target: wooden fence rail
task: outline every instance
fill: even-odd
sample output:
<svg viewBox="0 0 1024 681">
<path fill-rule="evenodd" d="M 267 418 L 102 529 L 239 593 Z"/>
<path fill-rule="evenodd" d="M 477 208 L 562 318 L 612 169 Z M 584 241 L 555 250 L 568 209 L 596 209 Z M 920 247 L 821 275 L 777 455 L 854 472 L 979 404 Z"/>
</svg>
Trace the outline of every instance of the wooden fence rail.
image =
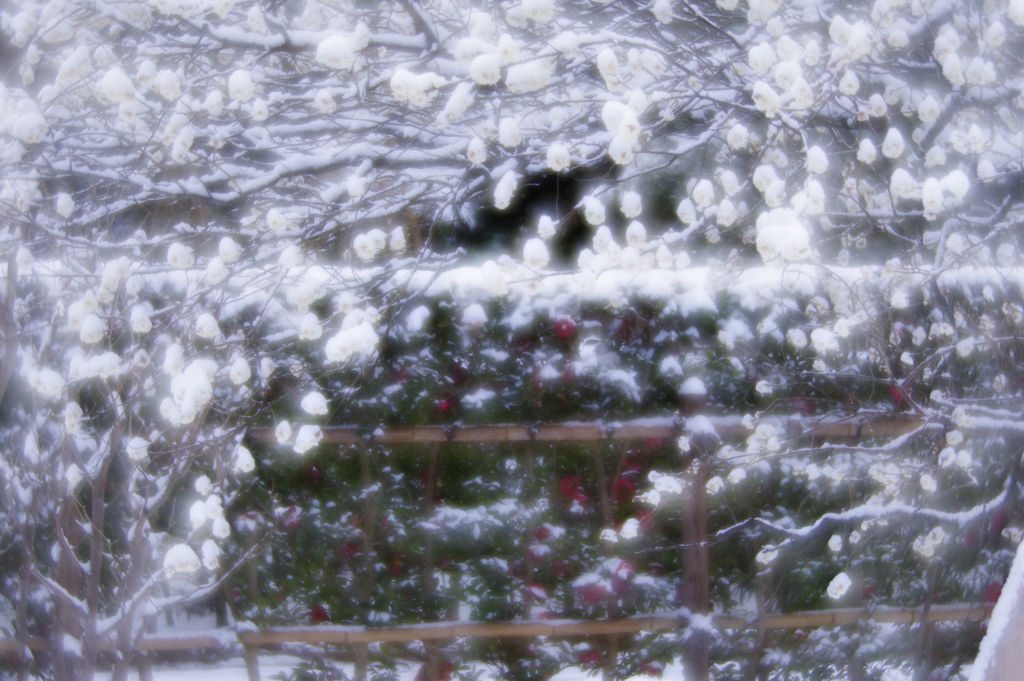
<svg viewBox="0 0 1024 681">
<path fill-rule="evenodd" d="M 354 626 L 323 625 L 308 627 L 282 627 L 236 632 L 237 643 L 243 646 L 249 681 L 260 681 L 258 651 L 261 646 L 287 644 L 353 644 L 402 642 L 481 637 L 570 637 L 671 630 L 686 626 L 686 619 L 666 614 L 653 616 L 591 621 L 572 620 L 522 621 L 497 623 L 479 622 L 445 622 L 376 629 Z M 929 609 L 911 608 L 842 609 L 769 615 L 761 620 L 717 615 L 711 617 L 715 627 L 721 630 L 761 629 L 766 630 L 785 630 L 849 625 L 864 622 L 900 624 L 911 624 L 957 621 L 984 620 L 989 618 L 994 607 L 990 604 L 933 605 Z M 136 650 L 141 653 L 184 651 L 231 646 L 234 642 L 230 636 L 193 635 L 189 636 L 146 636 L 139 641 Z M 20 645 L 15 638 L 0 639 L 0 653 L 16 653 Z M 140 681 L 151 678 L 151 658 L 146 657 L 140 664 Z M 27 642 L 32 651 L 45 651 L 49 646 L 48 641 L 36 638 Z M 106 641 L 100 647 L 104 650 L 114 650 L 113 641 Z"/>
<path fill-rule="evenodd" d="M 478 637 L 568 637 L 676 629 L 686 625 L 685 618 L 662 615 L 605 620 L 548 620 L 493 623 L 479 622 L 463 622 L 411 625 L 382 629 L 325 625 L 309 627 L 280 627 L 237 633 L 241 645 L 263 645 L 289 643 L 328 643 L 332 644 L 390 642 Z M 925 612 L 920 608 L 894 608 L 880 607 L 870 611 L 860 608 L 767 615 L 763 620 L 717 615 L 711 616 L 715 627 L 721 630 L 754 629 L 782 630 L 856 624 L 863 621 L 900 624 L 988 619 L 994 606 L 989 604 L 934 605 Z"/>
<path fill-rule="evenodd" d="M 388 444 L 460 442 L 464 443 L 554 441 L 592 442 L 597 441 L 679 437 L 682 424 L 672 417 L 655 417 L 617 422 L 576 422 L 530 426 L 518 425 L 447 425 L 379 427 L 371 435 L 375 442 Z M 857 417 L 841 420 L 825 420 L 793 415 L 766 418 L 766 422 L 792 429 L 805 436 L 839 439 L 858 439 L 904 435 L 922 426 L 925 421 L 915 418 L 890 418 L 868 419 Z M 349 426 L 324 426 L 322 442 L 334 444 L 353 444 L 366 441 L 367 430 Z M 708 418 L 720 438 L 745 438 L 753 432 L 735 418 Z M 277 442 L 273 428 L 254 428 L 248 434 L 254 441 L 265 444 Z"/>
<path fill-rule="evenodd" d="M 167 652 L 222 647 L 226 641 L 224 637 L 208 635 L 195 635 L 191 636 L 148 636 L 141 639 L 134 649 L 139 652 Z M 16 653 L 19 647 L 17 639 L 11 638 L 0 638 L 0 653 Z M 46 639 L 32 638 L 26 643 L 31 651 L 46 651 L 49 647 L 49 643 Z M 101 641 L 98 648 L 102 651 L 107 652 L 115 650 L 115 642 L 111 640 Z"/>
</svg>

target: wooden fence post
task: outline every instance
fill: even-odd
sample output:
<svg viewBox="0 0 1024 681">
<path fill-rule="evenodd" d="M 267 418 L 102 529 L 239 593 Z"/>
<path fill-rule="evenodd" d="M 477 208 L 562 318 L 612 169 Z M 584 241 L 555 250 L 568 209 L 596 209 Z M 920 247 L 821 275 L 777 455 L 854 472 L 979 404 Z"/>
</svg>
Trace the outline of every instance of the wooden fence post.
<svg viewBox="0 0 1024 681">
<path fill-rule="evenodd" d="M 360 573 L 354 575 L 360 617 L 365 621 L 371 601 L 373 584 L 375 580 L 373 554 L 379 493 L 373 493 L 366 496 L 361 525 L 363 536 Z M 353 681 L 365 681 L 367 677 L 369 651 L 367 642 L 354 643 L 354 664 Z M 359 452 L 360 460 L 361 490 L 367 490 L 373 485 L 373 481 L 368 450 L 364 445 Z"/>
<path fill-rule="evenodd" d="M 437 613 L 432 603 L 436 593 L 436 586 L 433 545 L 433 537 L 427 532 L 424 542 L 424 590 L 428 603 L 428 610 L 426 614 L 428 619 L 436 619 Z M 423 506 L 423 513 L 426 520 L 433 514 L 435 492 L 436 488 L 440 443 L 434 443 L 430 450 L 424 501 Z M 439 642 L 435 640 L 427 640 L 422 642 L 426 653 L 426 681 L 437 681 L 440 670 L 440 666 L 438 654 Z"/>
<path fill-rule="evenodd" d="M 684 546 L 681 550 L 682 576 L 682 604 L 696 614 L 708 615 L 710 602 L 708 534 L 707 473 L 706 455 L 718 440 L 702 433 L 691 437 L 691 451 L 683 454 L 682 462 L 684 474 L 690 479 L 688 493 L 683 496 L 681 514 L 681 539 Z M 708 681 L 710 677 L 710 638 L 707 632 L 698 631 L 692 633 L 687 645 L 685 664 L 688 681 Z"/>
<path fill-rule="evenodd" d="M 913 677 L 914 681 L 923 681 L 929 677 L 932 670 L 932 654 L 935 625 L 927 616 L 929 611 L 935 600 L 937 595 L 935 590 L 941 563 L 940 559 L 936 558 L 929 566 L 926 575 L 926 583 L 928 590 L 922 606 L 922 620 L 918 637 L 917 650 L 918 665 Z"/>
<path fill-rule="evenodd" d="M 604 527 L 611 529 L 613 525 L 613 517 L 611 501 L 609 490 L 609 481 L 606 476 L 603 447 L 599 442 L 594 452 L 595 469 L 598 479 L 598 489 Z M 620 638 L 618 634 L 607 634 L 606 639 L 606 646 L 602 671 L 602 681 L 613 681 L 617 667 Z M 607 558 L 613 558 L 615 553 L 614 546 L 608 542 L 604 542 L 604 551 Z M 609 606 L 609 616 L 616 619 L 620 614 L 613 600 Z"/>
<path fill-rule="evenodd" d="M 139 653 L 137 656 L 137 664 L 139 681 L 153 681 L 153 661 L 152 656 L 148 653 Z"/>
<path fill-rule="evenodd" d="M 533 597 L 532 591 L 534 568 L 533 556 L 530 547 L 536 529 L 532 517 L 526 524 L 524 540 L 525 547 L 524 552 L 524 596 L 523 619 L 531 620 Z M 526 467 L 525 492 L 524 502 L 533 506 L 534 462 L 533 458 L 534 450 L 534 444 L 532 440 L 525 444 L 525 463 Z"/>
<path fill-rule="evenodd" d="M 258 657 L 259 645 L 243 645 L 243 651 L 244 659 L 248 677 L 248 681 L 261 681 Z"/>
</svg>

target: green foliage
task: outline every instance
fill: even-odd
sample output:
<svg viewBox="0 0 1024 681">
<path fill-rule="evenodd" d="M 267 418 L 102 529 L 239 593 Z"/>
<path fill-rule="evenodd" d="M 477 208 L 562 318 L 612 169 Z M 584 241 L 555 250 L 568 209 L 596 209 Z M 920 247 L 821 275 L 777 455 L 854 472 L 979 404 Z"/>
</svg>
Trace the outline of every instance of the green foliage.
<svg viewBox="0 0 1024 681">
<path fill-rule="evenodd" d="M 320 656 L 314 656 L 310 660 L 301 662 L 289 672 L 281 672 L 269 678 L 277 681 L 348 681 L 348 678 L 341 669 Z"/>
</svg>

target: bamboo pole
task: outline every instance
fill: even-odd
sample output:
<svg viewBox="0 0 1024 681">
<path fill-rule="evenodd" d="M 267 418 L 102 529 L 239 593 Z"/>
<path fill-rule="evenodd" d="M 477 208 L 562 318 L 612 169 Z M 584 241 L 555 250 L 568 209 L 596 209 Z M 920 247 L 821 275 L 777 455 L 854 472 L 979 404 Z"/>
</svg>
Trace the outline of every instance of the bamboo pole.
<svg viewBox="0 0 1024 681">
<path fill-rule="evenodd" d="M 435 565 L 432 536 L 428 532 L 424 539 L 424 588 L 428 601 L 427 617 L 438 617 L 433 607 L 436 595 L 436 586 Z M 424 502 L 422 512 L 425 520 L 429 520 L 434 511 L 434 500 L 437 484 L 437 472 L 441 443 L 435 443 L 430 447 L 430 451 Z M 439 644 L 435 641 L 423 641 L 426 657 L 426 681 L 438 681 L 440 667 L 439 654 Z"/>
<path fill-rule="evenodd" d="M 913 677 L 914 681 L 924 681 L 931 675 L 932 667 L 932 655 L 934 640 L 934 622 L 927 621 L 927 613 L 937 596 L 936 587 L 941 561 L 936 560 L 927 568 L 926 581 L 928 589 L 922 608 L 923 621 L 920 626 L 917 648 L 917 666 Z"/>
<path fill-rule="evenodd" d="M 361 487 L 366 496 L 364 504 L 361 530 L 363 535 L 361 560 L 353 569 L 360 619 L 365 623 L 371 604 L 373 583 L 375 579 L 373 558 L 378 506 L 379 493 L 367 493 L 374 483 L 371 469 L 369 451 L 363 446 L 360 450 L 360 465 Z M 369 651 L 365 641 L 353 641 L 354 645 L 354 662 L 353 681 L 366 681 L 369 662 Z"/>
<path fill-rule="evenodd" d="M 290 643 L 394 642 L 451 638 L 540 636 L 551 637 L 587 636 L 670 630 L 685 627 L 688 622 L 673 616 L 663 615 L 619 619 L 584 621 L 519 621 L 500 623 L 484 623 L 468 622 L 413 625 L 384 629 L 333 626 L 272 628 L 255 632 L 239 632 L 239 639 L 245 646 Z M 717 628 L 743 630 L 749 629 L 784 630 L 850 625 L 866 622 L 913 625 L 925 622 L 941 622 L 983 620 L 989 618 L 993 606 L 988 604 L 954 604 L 950 605 L 934 605 L 924 614 L 921 608 L 877 608 L 872 611 L 857 608 L 769 615 L 762 619 L 747 620 L 743 618 L 714 615 L 712 620 Z"/>
<path fill-rule="evenodd" d="M 462 442 L 471 443 L 547 441 L 596 441 L 676 437 L 680 431 L 680 423 L 674 417 L 658 417 L 618 422 L 588 422 L 549 424 L 532 427 L 520 425 L 412 426 L 379 427 L 373 436 L 374 442 L 390 444 Z M 838 421 L 830 421 L 793 415 L 771 418 L 767 420 L 809 437 L 853 440 L 904 435 L 921 427 L 926 422 L 916 418 L 882 418 L 869 420 L 854 418 Z M 353 426 L 324 426 L 323 442 L 334 444 L 354 444 L 366 441 L 363 430 Z M 709 417 L 720 438 L 741 439 L 748 437 L 753 432 L 735 419 Z M 270 444 L 276 442 L 275 430 L 268 428 L 254 428 L 249 431 L 250 438 L 259 443 Z"/>
<path fill-rule="evenodd" d="M 153 661 L 151 655 L 137 655 L 137 663 L 138 677 L 139 681 L 154 681 L 153 672 Z"/>
<path fill-rule="evenodd" d="M 603 447 L 598 444 L 593 453 L 595 469 L 598 480 L 599 499 L 601 508 L 603 524 L 605 528 L 612 529 L 613 522 L 611 498 L 609 492 L 609 481 L 605 472 Z M 618 661 L 619 641 L 618 633 L 611 633 L 606 636 L 606 649 L 604 653 L 604 660 L 602 668 L 602 681 L 613 681 Z M 603 542 L 605 557 L 609 559 L 615 557 L 615 548 L 610 542 Z M 609 603 L 609 615 L 616 620 L 619 615 L 617 604 L 614 600 Z"/>
<path fill-rule="evenodd" d="M 259 649 L 258 645 L 252 645 L 246 644 L 243 649 L 243 653 L 247 674 L 248 681 L 261 681 L 258 656 L 259 654 Z"/>
<path fill-rule="evenodd" d="M 707 467 L 704 461 L 706 447 L 712 446 L 701 438 L 693 438 L 690 452 L 684 452 L 682 463 L 689 487 L 688 494 L 683 495 L 681 513 L 681 538 L 685 548 L 681 548 L 682 578 L 682 604 L 695 614 L 706 615 L 710 608 L 710 557 L 707 541 L 708 534 Z M 696 632 L 687 644 L 686 665 L 688 669 L 688 677 L 696 681 L 707 681 L 710 677 L 710 638 L 706 632 Z"/>
<path fill-rule="evenodd" d="M 494 623 L 462 622 L 412 625 L 390 628 L 372 629 L 356 626 L 277 627 L 262 630 L 237 632 L 237 640 L 245 647 L 292 643 L 319 643 L 338 644 L 360 642 L 395 642 L 450 638 L 522 636 L 567 637 L 670 630 L 687 626 L 685 620 L 667 614 L 609 620 L 555 620 Z M 987 620 L 994 606 L 990 604 L 932 605 L 925 614 L 921 608 L 877 608 L 872 611 L 857 608 L 769 615 L 762 620 L 716 615 L 711 618 L 716 628 L 739 630 L 753 629 L 786 630 L 850 625 L 866 622 L 913 625 L 925 622 L 945 622 Z M 219 636 L 145 636 L 139 642 L 136 650 L 148 652 L 184 651 L 225 646 L 227 642 Z M 16 638 L 0 638 L 0 653 L 16 653 L 20 647 Z M 32 638 L 26 642 L 32 651 L 47 651 L 50 645 L 46 639 Z M 114 650 L 114 642 L 109 640 L 100 643 L 100 650 Z"/>
</svg>

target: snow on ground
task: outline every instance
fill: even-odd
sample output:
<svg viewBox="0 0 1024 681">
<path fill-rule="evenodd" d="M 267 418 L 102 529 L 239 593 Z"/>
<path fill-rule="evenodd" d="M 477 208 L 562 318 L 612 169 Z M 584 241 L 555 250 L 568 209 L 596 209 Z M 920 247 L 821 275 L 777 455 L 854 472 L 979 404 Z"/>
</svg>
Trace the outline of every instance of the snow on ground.
<svg viewBox="0 0 1024 681">
<path fill-rule="evenodd" d="M 177 664 L 173 666 L 154 668 L 154 681 L 207 681 L 215 677 L 217 681 L 249 681 L 244 663 L 241 658 L 224 661 L 215 665 L 195 665 Z M 260 656 L 260 678 L 265 681 L 281 671 L 287 673 L 302 660 L 293 657 L 272 655 Z M 96 673 L 96 681 L 109 681 L 111 673 Z M 129 673 L 129 681 L 138 681 L 137 669 Z M 414 674 L 409 674 L 408 679 L 412 681 Z M 402 681 L 407 681 L 403 675 Z"/>
</svg>

